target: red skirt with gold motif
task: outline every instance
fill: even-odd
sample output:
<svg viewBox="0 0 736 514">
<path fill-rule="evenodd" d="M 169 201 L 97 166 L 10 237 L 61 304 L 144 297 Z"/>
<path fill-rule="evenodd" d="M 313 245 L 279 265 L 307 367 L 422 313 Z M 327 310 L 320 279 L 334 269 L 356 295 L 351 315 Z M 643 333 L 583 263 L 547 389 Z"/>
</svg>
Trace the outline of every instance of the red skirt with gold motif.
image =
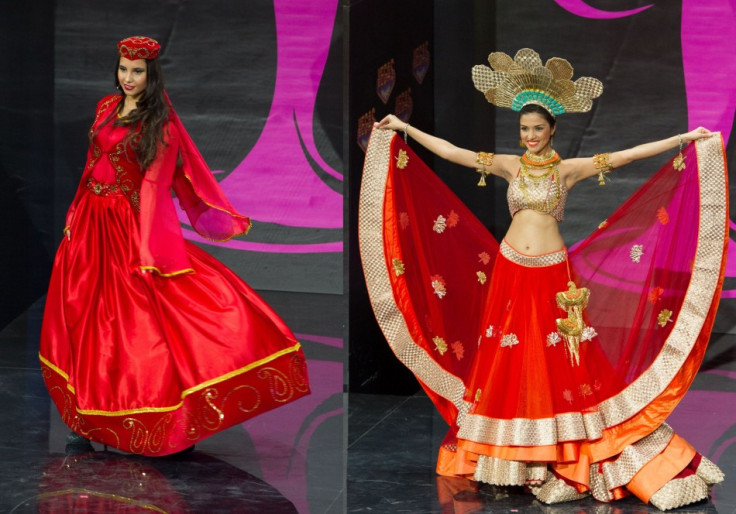
<svg viewBox="0 0 736 514">
<path fill-rule="evenodd" d="M 496 485 L 528 485 L 541 501 L 552 503 L 591 494 L 606 502 L 631 493 L 664 509 L 705 498 L 711 485 L 722 479 L 721 471 L 672 431 L 665 421 L 691 384 L 704 355 L 719 299 L 725 266 L 728 212 L 727 178 L 722 141 L 714 136 L 684 148 L 685 170 L 678 170 L 670 161 L 586 239 L 571 249 L 540 256 L 524 255 L 504 242 L 499 244 L 467 208 L 398 137 L 386 131 L 374 130 L 366 155 L 360 203 L 359 240 L 367 286 L 376 317 L 392 350 L 414 373 L 451 428 L 439 454 L 438 473 L 467 476 Z M 567 337 L 558 322 L 572 315 L 561 308 L 556 294 L 567 290 L 569 281 L 591 293 L 582 319 L 584 329 L 574 341 Z"/>
<path fill-rule="evenodd" d="M 187 242 L 187 250 L 194 272 L 168 277 L 140 272 L 138 221 L 130 203 L 114 184 L 98 184 L 92 178 L 76 209 L 70 240 L 64 238 L 56 255 L 46 302 L 40 346 L 40 358 L 44 380 L 64 422 L 81 435 L 128 452 L 156 456 L 177 452 L 212 434 L 310 393 L 305 363 L 299 342 L 275 312 L 246 284 L 228 268 L 196 246 Z"/>
</svg>

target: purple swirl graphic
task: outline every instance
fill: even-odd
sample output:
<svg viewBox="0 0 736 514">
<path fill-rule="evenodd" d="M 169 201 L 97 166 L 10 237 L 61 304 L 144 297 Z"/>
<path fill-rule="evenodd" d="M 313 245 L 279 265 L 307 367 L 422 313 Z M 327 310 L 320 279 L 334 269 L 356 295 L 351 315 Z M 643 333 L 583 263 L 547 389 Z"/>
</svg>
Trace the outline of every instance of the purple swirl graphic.
<svg viewBox="0 0 736 514">
<path fill-rule="evenodd" d="M 625 17 L 633 15 L 650 8 L 653 4 L 631 10 L 621 11 L 607 11 L 595 8 L 587 4 L 581 0 L 554 0 L 558 5 L 569 12 L 578 16 L 586 18 L 599 19 L 611 19 Z"/>
<path fill-rule="evenodd" d="M 342 174 L 330 167 L 318 153 L 313 137 L 313 120 L 318 89 L 324 72 L 339 0 L 318 0 L 296 3 L 280 0 L 274 0 L 277 41 L 277 67 L 275 88 L 269 114 L 262 132 L 256 144 L 244 159 L 221 183 L 234 207 L 254 220 L 255 230 L 260 222 L 307 229 L 338 229 L 342 227 L 343 217 Z M 290 244 L 286 241 L 274 242 L 257 242 L 235 239 L 225 244 L 232 249 L 262 252 L 297 253 L 342 252 L 342 241 L 307 244 Z M 219 246 L 224 244 L 204 240 L 189 228 L 183 228 L 185 237 L 190 240 Z M 180 211 L 179 220 L 188 227 L 187 216 Z"/>
</svg>

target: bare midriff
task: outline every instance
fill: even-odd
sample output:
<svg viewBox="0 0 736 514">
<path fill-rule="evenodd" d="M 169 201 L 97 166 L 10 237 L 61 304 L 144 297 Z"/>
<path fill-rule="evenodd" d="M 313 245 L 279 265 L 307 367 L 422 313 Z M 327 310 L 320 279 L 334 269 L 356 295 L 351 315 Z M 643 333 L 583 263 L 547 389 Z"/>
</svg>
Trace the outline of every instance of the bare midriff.
<svg viewBox="0 0 736 514">
<path fill-rule="evenodd" d="M 519 252 L 530 255 L 539 255 L 557 251 L 564 247 L 564 242 L 559 231 L 558 222 L 551 215 L 528 209 L 524 209 L 517 212 L 514 216 L 505 237 L 506 242 Z"/>
</svg>

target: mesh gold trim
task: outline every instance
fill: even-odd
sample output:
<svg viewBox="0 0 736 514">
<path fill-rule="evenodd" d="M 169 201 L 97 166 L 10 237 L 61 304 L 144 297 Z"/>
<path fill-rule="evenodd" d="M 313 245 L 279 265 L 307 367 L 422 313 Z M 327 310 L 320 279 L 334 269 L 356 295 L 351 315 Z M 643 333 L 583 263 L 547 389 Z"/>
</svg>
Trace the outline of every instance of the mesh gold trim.
<svg viewBox="0 0 736 514">
<path fill-rule="evenodd" d="M 465 414 L 462 419 L 462 424 L 458 421 L 460 428 L 458 432 L 458 438 L 486 444 L 491 444 L 503 446 L 540 446 L 553 445 L 563 441 L 594 440 L 600 438 L 603 421 L 598 412 L 584 414 L 576 413 L 569 413 L 561 414 L 551 418 L 535 419 L 519 418 L 505 419 L 491 418 L 473 414 Z"/>
<path fill-rule="evenodd" d="M 651 496 L 649 503 L 663 511 L 672 509 L 693 503 L 708 498 L 709 488 L 705 482 L 697 475 L 691 475 L 687 477 L 678 479 L 673 479 Z"/>
<path fill-rule="evenodd" d="M 531 486 L 530 490 L 539 501 L 548 504 L 553 504 L 582 499 L 588 496 L 590 492 L 579 493 L 575 487 L 568 485 L 565 481 L 558 478 L 551 473 L 548 473 L 547 480 L 542 486 Z"/>
<path fill-rule="evenodd" d="M 372 306 L 378 323 L 388 343 L 400 361 L 406 366 L 430 389 L 454 404 L 459 409 L 458 420 L 462 417 L 470 406 L 463 401 L 464 385 L 460 379 L 446 371 L 434 361 L 430 355 L 412 340 L 405 320 L 394 299 L 383 249 L 383 207 L 385 195 L 385 185 L 390 163 L 390 145 L 395 132 L 374 129 L 367 147 L 359 205 L 358 237 L 366 284 Z"/>
<path fill-rule="evenodd" d="M 701 456 L 701 462 L 695 473 L 699 476 L 709 485 L 720 483 L 724 480 L 725 476 L 718 466 L 704 456 Z"/>
<path fill-rule="evenodd" d="M 596 472 L 599 466 L 591 466 L 590 483 L 596 499 L 603 501 L 610 501 L 610 491 L 617 487 L 625 486 L 649 462 L 664 451 L 674 435 L 673 429 L 668 424 L 664 423 L 652 433 L 624 449 L 616 460 L 612 462 L 604 462 L 600 473 Z"/>
<path fill-rule="evenodd" d="M 600 430 L 620 424 L 640 411 L 666 388 L 688 357 L 701 330 L 719 280 L 727 218 L 727 188 L 721 138 L 715 137 L 695 141 L 699 168 L 700 214 L 700 227 L 691 281 L 675 324 L 660 353 L 648 370 L 619 394 L 599 404 L 599 411 L 585 415 L 567 414 L 553 418 L 500 420 L 467 414 L 470 404 L 463 401 L 464 386 L 461 380 L 440 367 L 427 352 L 412 340 L 405 321 L 394 299 L 383 249 L 383 208 L 386 178 L 388 174 L 391 141 L 395 134 L 390 131 L 374 130 L 367 151 L 361 188 L 358 225 L 360 250 L 367 287 L 376 318 L 390 346 L 401 362 L 434 392 L 451 402 L 458 408 L 459 437 L 486 444 L 499 445 L 546 445 L 573 439 L 598 439 Z"/>
<path fill-rule="evenodd" d="M 533 256 L 520 253 L 503 240 L 500 245 L 500 251 L 503 256 L 510 261 L 525 267 L 542 267 L 555 265 L 565 261 L 567 256 L 566 250 L 561 250 L 546 254 Z"/>
<path fill-rule="evenodd" d="M 494 485 L 505 486 L 522 486 L 531 483 L 541 483 L 545 481 L 548 473 L 546 463 L 528 463 L 502 459 L 483 455 L 479 455 L 474 475 L 475 480 Z"/>
<path fill-rule="evenodd" d="M 662 511 L 676 508 L 700 501 L 708 497 L 713 484 L 722 482 L 725 476 L 715 464 L 703 456 L 700 464 L 695 474 L 687 477 L 673 479 L 651 496 L 650 503 Z"/>
<path fill-rule="evenodd" d="M 680 312 L 662 350 L 648 370 L 619 394 L 601 403 L 598 407 L 604 419 L 606 428 L 621 423 L 641 410 L 667 387 L 688 357 L 701 330 L 709 307 L 718 285 L 728 216 L 727 210 L 728 200 L 727 196 L 728 191 L 721 137 L 711 137 L 695 141 L 699 170 L 700 208 L 698 241 L 691 280 Z"/>
</svg>

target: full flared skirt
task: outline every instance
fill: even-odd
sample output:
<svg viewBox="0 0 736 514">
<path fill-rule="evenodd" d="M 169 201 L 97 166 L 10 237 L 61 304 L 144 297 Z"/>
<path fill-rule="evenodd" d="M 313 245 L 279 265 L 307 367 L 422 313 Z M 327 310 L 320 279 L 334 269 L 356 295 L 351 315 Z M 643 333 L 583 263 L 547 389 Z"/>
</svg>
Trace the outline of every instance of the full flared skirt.
<svg viewBox="0 0 736 514">
<path fill-rule="evenodd" d="M 305 361 L 299 342 L 276 313 L 246 284 L 228 268 L 192 243 L 186 243 L 192 271 L 169 277 L 140 271 L 137 218 L 127 199 L 121 194 L 97 194 L 86 190 L 77 207 L 69 241 L 64 238 L 56 255 L 46 302 L 39 353 L 45 382 L 64 422 L 81 435 L 125 451 L 148 455 L 164 455 L 180 451 L 212 434 L 309 393 Z"/>
<path fill-rule="evenodd" d="M 556 502 L 592 492 L 598 499 L 611 500 L 630 493 L 663 506 L 696 501 L 687 491 L 697 489 L 701 495 L 721 476 L 719 469 L 673 432 L 664 422 L 689 387 L 703 358 L 720 295 L 727 243 L 728 188 L 722 142 L 715 137 L 684 149 L 685 170 L 675 169 L 671 161 L 572 251 L 530 257 L 494 240 L 482 224 L 400 139 L 380 130 L 373 133 L 366 156 L 360 202 L 359 238 L 366 281 L 374 312 L 388 342 L 400 360 L 412 370 L 451 428 L 438 456 L 438 473 L 467 476 L 498 485 L 530 485 L 543 501 Z M 556 304 L 556 294 L 567 289 L 569 280 L 591 292 L 584 316 L 586 327 L 578 347 L 563 338 L 556 322 L 570 315 Z"/>
</svg>

